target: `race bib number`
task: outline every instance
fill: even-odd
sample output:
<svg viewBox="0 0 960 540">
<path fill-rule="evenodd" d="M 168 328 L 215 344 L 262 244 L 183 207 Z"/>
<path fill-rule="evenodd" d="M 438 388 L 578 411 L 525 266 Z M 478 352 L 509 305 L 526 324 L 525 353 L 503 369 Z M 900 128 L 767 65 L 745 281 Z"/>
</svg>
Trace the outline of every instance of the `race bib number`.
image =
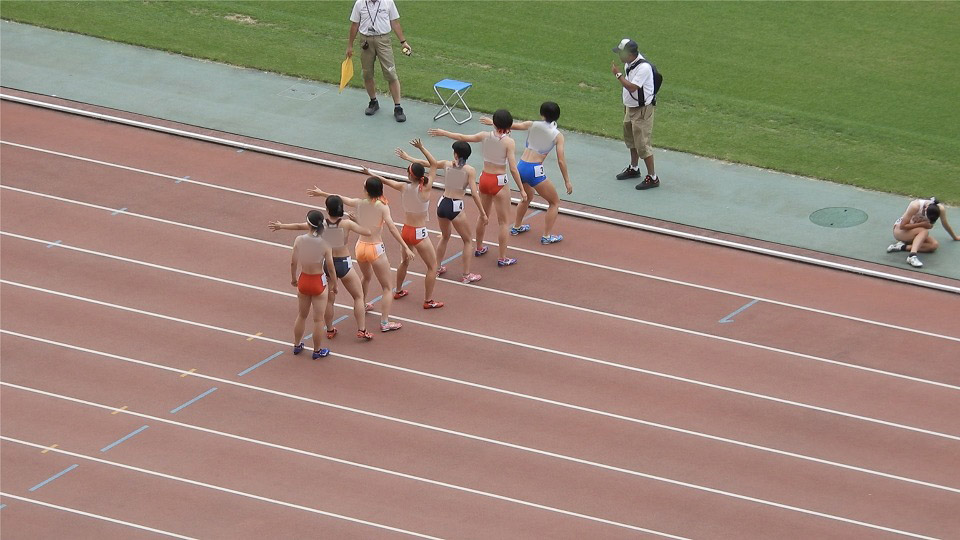
<svg viewBox="0 0 960 540">
<path fill-rule="evenodd" d="M 464 208 L 464 204 L 463 200 L 453 200 L 452 203 L 454 212 L 462 212 Z"/>
<path fill-rule="evenodd" d="M 535 177 L 541 177 L 545 176 L 544 168 L 543 165 L 535 165 L 533 171 L 534 169 L 534 173 Z"/>
<path fill-rule="evenodd" d="M 328 279 L 326 273 L 322 274 L 321 273 L 322 279 L 322 283 L 323 287 L 327 287 L 328 283 Z"/>
<path fill-rule="evenodd" d="M 507 184 L 507 177 L 506 173 L 501 175 L 497 175 L 497 179 L 499 187 L 500 186 L 506 186 Z"/>
<path fill-rule="evenodd" d="M 351 269 L 353 264 L 353 261 L 351 257 L 347 257 L 346 260 L 346 265 L 348 269 Z"/>
<path fill-rule="evenodd" d="M 422 240 L 427 238 L 427 231 L 426 227 L 415 228 L 415 238 L 418 240 Z"/>
<path fill-rule="evenodd" d="M 377 257 L 378 256 L 383 255 L 385 252 L 385 247 L 383 243 L 382 242 L 377 244 L 376 244 L 375 248 Z"/>
</svg>

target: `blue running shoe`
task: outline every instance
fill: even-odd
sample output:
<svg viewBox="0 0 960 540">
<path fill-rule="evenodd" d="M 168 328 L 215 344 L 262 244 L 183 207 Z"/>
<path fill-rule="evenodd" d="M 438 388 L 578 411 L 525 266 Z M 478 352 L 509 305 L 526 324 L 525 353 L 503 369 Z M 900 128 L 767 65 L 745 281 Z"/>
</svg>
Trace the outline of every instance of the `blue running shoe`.
<svg viewBox="0 0 960 540">
<path fill-rule="evenodd" d="M 293 354 L 296 355 L 300 354 L 304 349 L 304 343 L 302 342 L 293 347 Z"/>
<path fill-rule="evenodd" d="M 524 224 L 519 227 L 510 227 L 510 235 L 516 236 L 522 233 L 529 231 L 531 227 L 529 224 Z"/>
<path fill-rule="evenodd" d="M 484 255 L 488 252 L 488 246 L 484 246 L 480 249 L 476 249 L 474 255 L 477 257 Z"/>
<path fill-rule="evenodd" d="M 498 267 L 502 267 L 509 266 L 513 265 L 517 263 L 517 259 L 515 258 L 500 258 L 502 259 L 498 259 L 497 263 Z"/>
<path fill-rule="evenodd" d="M 550 235 L 548 236 L 542 236 L 540 242 L 540 243 L 544 245 L 551 244 L 559 242 L 563 240 L 563 235 Z"/>
<path fill-rule="evenodd" d="M 329 356 L 330 352 L 331 352 L 329 349 L 323 348 L 318 351 L 314 351 L 312 357 L 312 358 L 316 360 L 316 359 L 323 358 Z"/>
</svg>

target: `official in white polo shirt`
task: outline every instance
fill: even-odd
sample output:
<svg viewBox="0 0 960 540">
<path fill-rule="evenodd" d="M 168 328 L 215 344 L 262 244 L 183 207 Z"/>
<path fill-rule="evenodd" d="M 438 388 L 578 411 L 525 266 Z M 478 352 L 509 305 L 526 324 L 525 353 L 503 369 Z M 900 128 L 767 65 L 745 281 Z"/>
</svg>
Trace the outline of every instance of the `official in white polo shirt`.
<svg viewBox="0 0 960 540">
<path fill-rule="evenodd" d="M 651 142 L 656 100 L 654 81 L 654 68 L 639 52 L 636 41 L 625 38 L 613 50 L 624 64 L 622 69 L 612 62 L 611 71 L 622 86 L 622 99 L 625 109 L 623 125 L 623 134 L 626 145 L 630 151 L 630 165 L 615 177 L 619 180 L 623 180 L 641 177 L 638 161 L 642 158 L 648 171 L 642 182 L 635 187 L 639 190 L 643 190 L 658 187 L 660 183 L 655 170 L 653 152 Z"/>
<path fill-rule="evenodd" d="M 390 33 L 392 29 L 400 40 L 404 54 L 411 55 L 412 49 L 403 36 L 403 31 L 398 20 L 399 16 L 394 0 L 356 0 L 350 19 L 351 23 L 346 58 L 352 57 L 354 44 L 358 31 L 361 35 L 361 60 L 362 74 L 366 90 L 370 98 L 369 104 L 365 111 L 366 116 L 373 115 L 379 109 L 374 78 L 374 61 L 379 58 L 382 71 L 389 84 L 389 89 L 395 105 L 394 116 L 397 122 L 404 122 L 406 118 L 400 103 L 400 85 L 396 70 Z"/>
</svg>

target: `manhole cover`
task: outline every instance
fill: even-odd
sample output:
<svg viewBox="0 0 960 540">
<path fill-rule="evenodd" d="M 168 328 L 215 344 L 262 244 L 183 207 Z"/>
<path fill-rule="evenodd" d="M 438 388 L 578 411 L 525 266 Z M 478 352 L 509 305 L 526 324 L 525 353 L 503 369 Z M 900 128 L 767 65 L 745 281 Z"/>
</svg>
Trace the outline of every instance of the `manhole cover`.
<svg viewBox="0 0 960 540">
<path fill-rule="evenodd" d="M 843 207 L 831 207 L 821 209 L 814 212 L 810 215 L 810 219 L 813 223 L 823 227 L 838 228 L 844 228 L 856 226 L 866 222 L 868 218 L 868 214 L 861 210 L 855 208 Z"/>
</svg>

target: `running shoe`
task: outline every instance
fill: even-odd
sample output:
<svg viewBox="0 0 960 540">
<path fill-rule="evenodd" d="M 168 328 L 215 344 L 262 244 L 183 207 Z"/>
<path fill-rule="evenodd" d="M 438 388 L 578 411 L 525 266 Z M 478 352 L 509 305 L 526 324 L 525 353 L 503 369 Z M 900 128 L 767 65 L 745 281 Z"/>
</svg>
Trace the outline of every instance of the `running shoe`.
<svg viewBox="0 0 960 540">
<path fill-rule="evenodd" d="M 374 310 L 374 304 L 372 303 L 366 303 L 365 306 L 365 311 L 369 312 Z"/>
<path fill-rule="evenodd" d="M 634 169 L 628 166 L 620 173 L 616 175 L 616 180 L 626 180 L 640 177 L 641 175 L 639 168 Z"/>
<path fill-rule="evenodd" d="M 447 267 L 443 265 L 439 265 L 437 269 L 437 275 L 439 276 L 447 272 Z"/>
<path fill-rule="evenodd" d="M 563 235 L 551 235 L 547 236 L 541 236 L 540 243 L 544 245 L 551 244 L 559 242 L 563 240 Z"/>
<path fill-rule="evenodd" d="M 382 332 L 387 332 L 391 331 L 398 330 L 402 328 L 402 324 L 398 322 L 381 322 L 380 327 Z"/>
<path fill-rule="evenodd" d="M 305 347 L 303 342 L 302 342 L 293 347 L 293 354 L 296 355 L 300 354 L 303 351 Z"/>
<path fill-rule="evenodd" d="M 524 224 L 519 227 L 510 227 L 510 235 L 516 236 L 522 233 L 529 231 L 531 227 L 529 224 Z"/>
<path fill-rule="evenodd" d="M 906 244 L 901 241 L 899 241 L 894 244 L 889 245 L 887 249 L 887 253 L 893 253 L 891 252 L 901 251 Z"/>
<path fill-rule="evenodd" d="M 643 181 L 636 186 L 635 189 L 640 190 L 644 190 L 659 187 L 660 183 L 659 178 L 655 178 L 649 175 L 646 175 Z"/>
<path fill-rule="evenodd" d="M 369 341 L 373 339 L 373 334 L 369 332 L 364 329 L 365 330 L 358 330 L 356 337 L 359 339 L 363 339 Z"/>
<path fill-rule="evenodd" d="M 334 339 L 338 333 L 338 329 L 334 327 L 335 328 L 329 329 L 326 331 L 326 335 L 328 339 Z"/>
<path fill-rule="evenodd" d="M 916 267 L 918 268 L 923 266 L 923 264 L 919 259 L 917 255 L 913 254 L 911 254 L 911 255 L 907 257 L 906 262 L 908 262 L 911 266 Z"/>
<path fill-rule="evenodd" d="M 423 307 L 425 309 L 434 309 L 441 308 L 445 305 L 444 304 L 443 302 L 438 302 L 433 300 L 429 300 L 424 302 Z"/>
<path fill-rule="evenodd" d="M 409 294 L 408 290 L 402 289 L 394 293 L 393 297 L 395 298 L 393 299 L 399 299 L 404 297 L 408 295 Z"/>
<path fill-rule="evenodd" d="M 474 255 L 477 257 L 484 255 L 488 252 L 488 246 L 484 246 L 480 249 L 476 249 Z"/>
<path fill-rule="evenodd" d="M 502 267 L 509 266 L 516 264 L 518 262 L 516 258 L 500 258 L 497 262 L 498 267 Z"/>
<path fill-rule="evenodd" d="M 365 115 L 370 116 L 376 113 L 379 109 L 379 104 L 377 99 L 371 99 L 368 106 L 365 110 Z"/>
<path fill-rule="evenodd" d="M 465 284 L 476 282 L 481 280 L 481 275 L 473 273 L 462 275 L 461 282 Z"/>
<path fill-rule="evenodd" d="M 315 350 L 312 355 L 312 358 L 315 360 L 321 358 L 328 357 L 331 351 L 329 349 L 325 348 L 321 348 L 320 350 Z"/>
</svg>

